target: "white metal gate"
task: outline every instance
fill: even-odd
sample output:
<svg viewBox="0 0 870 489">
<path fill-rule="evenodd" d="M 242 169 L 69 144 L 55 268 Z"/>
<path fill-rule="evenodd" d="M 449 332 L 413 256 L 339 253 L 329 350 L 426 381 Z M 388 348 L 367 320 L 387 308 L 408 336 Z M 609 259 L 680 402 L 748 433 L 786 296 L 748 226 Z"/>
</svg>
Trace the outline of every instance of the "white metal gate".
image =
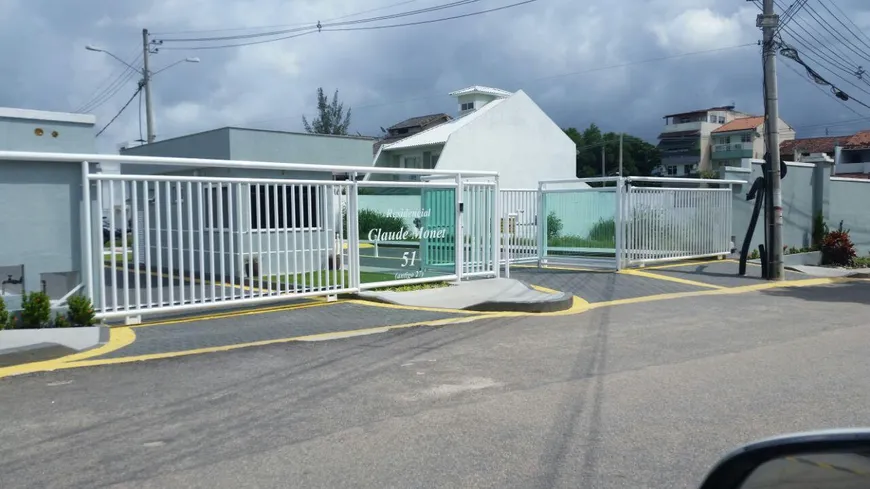
<svg viewBox="0 0 870 489">
<path fill-rule="evenodd" d="M 731 240 L 733 185 L 747 182 L 732 180 L 644 177 L 604 177 L 540 182 L 537 190 L 503 190 L 500 195 L 503 224 L 503 263 L 537 262 L 540 266 L 559 265 L 592 268 L 618 269 L 655 263 L 727 255 L 731 249 Z M 534 219 L 522 217 L 534 213 Z"/>
</svg>

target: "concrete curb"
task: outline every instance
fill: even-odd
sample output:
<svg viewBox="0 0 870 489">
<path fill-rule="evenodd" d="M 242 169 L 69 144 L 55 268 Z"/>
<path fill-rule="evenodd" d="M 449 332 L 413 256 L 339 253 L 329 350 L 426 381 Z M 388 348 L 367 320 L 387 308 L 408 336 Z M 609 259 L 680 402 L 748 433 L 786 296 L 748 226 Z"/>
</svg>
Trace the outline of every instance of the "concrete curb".
<svg viewBox="0 0 870 489">
<path fill-rule="evenodd" d="M 508 312 L 541 313 L 557 312 L 570 309 L 574 304 L 574 298 L 572 294 L 561 292 L 550 294 L 539 291 L 528 284 L 517 280 L 521 284 L 527 289 L 538 293 L 540 297 L 547 296 L 543 299 L 526 301 L 492 299 L 458 308 L 452 310 L 463 311 L 486 312 Z M 396 300 L 392 300 L 374 292 L 363 292 L 356 295 L 357 298 L 366 301 L 399 306 L 406 308 L 416 307 Z M 452 308 L 443 308 L 448 311 Z"/>
<path fill-rule="evenodd" d="M 67 355 L 92 349 L 108 342 L 110 335 L 109 327 L 92 326 L 79 328 L 52 328 L 4 330 L 0 331 L 0 367 L 3 367 L 41 361 L 57 359 Z"/>
</svg>

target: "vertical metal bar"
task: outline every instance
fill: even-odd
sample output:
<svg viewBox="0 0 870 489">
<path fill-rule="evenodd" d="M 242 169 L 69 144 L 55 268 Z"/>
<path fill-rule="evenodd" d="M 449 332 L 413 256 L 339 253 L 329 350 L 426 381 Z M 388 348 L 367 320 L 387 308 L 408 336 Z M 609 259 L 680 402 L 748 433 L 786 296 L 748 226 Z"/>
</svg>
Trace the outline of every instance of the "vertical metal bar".
<svg viewBox="0 0 870 489">
<path fill-rule="evenodd" d="M 352 173 L 353 183 L 349 190 L 348 203 L 348 244 L 349 268 L 348 279 L 350 282 L 350 287 L 359 290 L 361 283 L 360 239 L 360 235 L 358 217 L 358 205 L 359 189 L 358 176 L 356 172 Z"/>
<path fill-rule="evenodd" d="M 456 182 L 455 195 L 454 193 L 455 203 L 455 222 L 454 257 L 455 273 L 457 277 L 457 281 L 461 281 L 463 277 L 464 262 L 463 264 L 464 246 L 463 216 L 462 207 L 463 209 L 464 187 L 461 175 L 457 174 L 455 178 Z"/>
<path fill-rule="evenodd" d="M 303 242 L 307 245 L 309 264 L 308 262 L 309 274 L 308 291 L 314 291 L 315 286 L 314 275 L 315 262 L 314 249 L 314 239 L 313 234 L 315 231 L 312 209 L 313 203 L 311 184 L 305 186 L 305 204 L 303 207 L 307 217 L 307 222 L 304 223 L 303 227 L 305 230 L 303 236 Z"/>
<path fill-rule="evenodd" d="M 218 279 L 220 284 L 221 294 L 221 300 L 225 302 L 227 298 L 226 275 L 226 265 L 227 257 L 226 253 L 225 240 L 224 203 L 225 196 L 224 189 L 224 184 L 219 184 L 217 187 L 218 192 L 216 205 L 217 219 L 217 230 L 219 242 L 219 267 L 218 265 L 219 274 Z"/>
<path fill-rule="evenodd" d="M 267 281 L 268 286 L 267 295 L 273 295 L 273 283 L 274 275 L 272 267 L 272 232 L 274 228 L 272 221 L 273 214 L 270 208 L 270 203 L 274 198 L 272 185 L 264 185 L 266 198 L 265 205 L 265 219 L 266 225 L 264 230 L 261 230 L 261 235 L 265 231 L 266 237 L 266 258 L 265 262 Z"/>
<path fill-rule="evenodd" d="M 623 223 L 624 221 L 622 212 L 623 204 L 623 191 L 625 183 L 625 179 L 620 176 L 616 182 L 616 199 L 616 224 L 615 228 L 616 236 L 615 235 L 616 267 L 617 271 L 622 270 L 623 266 Z"/>
<path fill-rule="evenodd" d="M 293 287 L 294 293 L 298 293 L 298 282 L 300 277 L 304 278 L 304 274 L 299 274 L 298 259 L 297 235 L 300 227 L 301 227 L 297 221 L 297 214 L 301 217 L 301 213 L 299 208 L 299 204 L 301 199 L 297 199 L 297 195 L 296 191 L 297 185 L 291 185 L 290 189 L 291 201 L 291 223 L 292 239 L 293 261 Z M 303 268 L 304 266 L 304 252 L 302 258 Z"/>
<path fill-rule="evenodd" d="M 200 302 L 206 303 L 206 288 L 205 245 L 205 232 L 213 232 L 213 223 L 205 220 L 204 217 L 206 211 L 204 207 L 211 204 L 208 200 L 204 190 L 204 186 L 202 182 L 197 182 L 197 193 L 199 201 L 198 210 L 198 225 L 199 271 L 199 276 Z"/>
<path fill-rule="evenodd" d="M 275 286 L 270 289 L 272 294 L 280 295 L 281 283 L 286 280 L 286 275 L 282 272 L 281 263 L 280 243 L 281 229 L 286 226 L 282 221 L 278 206 L 279 200 L 278 185 L 273 183 L 271 187 L 272 207 L 272 213 L 275 224 L 274 229 L 270 229 L 270 235 L 269 242 L 273 243 L 272 232 L 274 232 L 275 253 L 275 266 L 270 273 L 270 281 L 275 280 Z M 272 253 L 270 249 L 270 269 L 272 264 L 271 259 Z"/>
<path fill-rule="evenodd" d="M 231 184 L 227 184 L 227 213 L 228 227 L 226 232 L 228 245 L 230 300 L 236 300 L 236 248 L 241 245 L 240 236 L 237 237 L 235 230 L 234 209 L 236 209 L 240 212 L 240 204 L 236 190 Z"/>
<path fill-rule="evenodd" d="M 288 193 L 287 184 L 282 184 L 283 222 L 284 264 L 283 279 L 284 277 L 284 293 L 289 295 L 291 286 L 291 278 L 296 276 L 291 274 L 290 248 L 291 216 L 293 209 L 288 198 Z M 294 254 L 295 257 L 295 249 Z"/>
<path fill-rule="evenodd" d="M 123 252 L 121 261 L 123 270 L 124 302 L 124 310 L 130 310 L 130 300 L 129 293 L 130 289 L 129 278 L 130 273 L 129 269 L 128 248 L 128 231 L 126 209 L 127 211 L 126 182 L 122 180 L 120 185 L 123 216 L 121 227 L 122 234 L 121 241 L 121 245 Z"/>
<path fill-rule="evenodd" d="M 94 248 L 93 244 L 94 238 L 93 231 L 91 193 L 91 183 L 89 179 L 90 169 L 90 165 L 88 161 L 81 162 L 82 202 L 82 218 L 84 222 L 82 238 L 82 261 L 85 268 L 84 279 L 86 288 L 85 295 L 90 299 L 92 304 L 96 302 L 94 290 Z"/>
<path fill-rule="evenodd" d="M 254 269 L 254 244 L 253 235 L 255 222 L 259 219 L 256 213 L 257 209 L 258 193 L 255 187 L 248 183 L 245 187 L 247 190 L 246 195 L 246 199 L 248 203 L 248 211 L 245 218 L 247 223 L 248 245 L 246 252 L 248 256 L 247 265 L 248 283 L 249 297 L 253 299 L 255 291 L 254 282 L 255 284 Z M 255 198 L 254 205 L 251 204 L 251 197 Z"/>
<path fill-rule="evenodd" d="M 347 190 L 347 186 L 340 186 L 339 191 L 336 211 L 338 219 L 337 229 L 338 237 L 338 253 L 339 261 L 334 265 L 339 275 L 339 289 L 346 289 L 345 265 L 346 261 L 345 254 L 345 226 L 344 221 L 347 209 L 345 199 Z"/>
<path fill-rule="evenodd" d="M 216 277 L 215 254 L 214 238 L 216 229 L 214 187 L 212 182 L 208 182 L 207 187 L 208 200 L 207 214 L 210 230 L 208 234 L 208 257 L 210 282 L 208 290 L 210 291 L 209 301 L 216 301 Z M 203 280 L 205 280 L 206 274 L 202 273 Z"/>
<path fill-rule="evenodd" d="M 327 290 L 333 289 L 334 276 L 333 271 L 330 266 L 330 262 L 333 261 L 330 242 L 334 244 L 335 239 L 331 235 L 330 223 L 332 219 L 330 211 L 332 207 L 331 203 L 334 192 L 331 184 L 325 184 L 319 189 L 322 199 L 319 203 L 318 208 L 321 213 L 322 232 L 321 232 L 326 261 L 325 265 L 326 285 Z"/>
<path fill-rule="evenodd" d="M 109 191 L 110 211 L 109 219 L 110 231 L 110 255 L 111 279 L 110 281 L 112 301 L 112 311 L 117 311 L 118 307 L 117 290 L 118 286 L 116 256 L 116 248 L 115 235 L 116 231 L 115 218 L 115 194 L 114 189 L 115 185 L 115 181 L 110 181 Z"/>
<path fill-rule="evenodd" d="M 163 299 L 163 279 L 164 275 L 163 268 L 163 250 L 161 208 L 161 194 L 159 182 L 154 182 L 155 198 L 155 218 L 156 240 L 156 251 L 157 281 L 157 303 L 158 307 L 164 306 Z M 171 304 L 171 296 L 170 301 Z"/>
<path fill-rule="evenodd" d="M 152 278 L 153 271 L 151 265 L 151 232 L 152 228 L 150 215 L 151 197 L 151 183 L 145 180 L 143 187 L 143 201 L 144 205 L 143 213 L 145 230 L 144 234 L 145 240 L 145 275 L 146 303 L 148 308 L 153 307 Z"/>
<path fill-rule="evenodd" d="M 104 253 L 105 247 L 105 240 L 103 240 L 102 226 L 103 218 L 103 189 L 101 180 L 95 180 L 96 186 L 95 190 L 97 195 L 97 212 L 101 228 L 100 233 L 100 247 L 94 246 L 94 249 L 99 249 L 99 255 L 98 257 L 100 272 L 98 276 L 99 285 L 100 309 L 103 313 L 107 313 L 106 281 L 107 273 L 105 263 L 105 257 Z M 111 269 L 110 273 L 115 273 Z"/>
<path fill-rule="evenodd" d="M 166 181 L 165 190 L 165 203 L 166 225 L 167 229 L 166 235 L 167 247 L 167 266 L 169 305 L 175 305 L 174 281 L 173 252 L 173 244 L 172 227 L 173 221 L 171 205 L 172 198 L 171 183 Z"/>
<path fill-rule="evenodd" d="M 181 182 L 177 182 L 175 186 L 176 202 L 175 200 L 178 247 L 178 258 L 179 298 L 179 304 L 182 305 L 185 303 L 185 293 L 184 254 L 183 214 L 182 206 L 183 202 Z"/>
<path fill-rule="evenodd" d="M 260 184 L 256 184 L 256 212 L 257 234 L 257 265 L 258 285 L 259 289 L 258 293 L 261 298 L 263 295 L 263 265 L 262 254 L 263 248 L 262 237 L 264 228 L 268 226 L 268 222 L 263 223 L 262 204 L 262 200 L 261 193 L 264 186 Z"/>
<path fill-rule="evenodd" d="M 138 190 L 139 182 L 135 181 L 131 181 L 131 204 L 133 244 L 132 248 L 133 258 L 133 269 L 135 300 L 135 309 L 138 310 L 142 309 L 141 299 L 140 276 L 140 255 L 139 251 L 142 245 L 139 233 L 139 213 Z"/>
<path fill-rule="evenodd" d="M 316 234 L 316 263 L 318 280 L 317 281 L 318 290 L 323 290 L 324 286 L 324 273 L 322 259 L 322 253 L 323 249 L 322 242 L 322 236 L 325 229 L 325 223 L 322 217 L 322 187 L 318 185 L 313 187 L 314 202 L 312 204 L 311 212 L 315 215 L 317 220 Z M 314 248 L 313 242 L 311 247 Z M 314 234 L 311 238 L 314 239 Z"/>
<path fill-rule="evenodd" d="M 186 184 L 186 195 L 188 230 L 188 274 L 189 282 L 188 287 L 189 291 L 190 303 L 195 305 L 196 301 L 196 291 L 195 260 L 194 241 L 193 204 L 194 197 L 192 189 L 192 184 L 189 180 Z M 199 233 L 202 234 L 202 228 L 199 228 Z"/>
</svg>

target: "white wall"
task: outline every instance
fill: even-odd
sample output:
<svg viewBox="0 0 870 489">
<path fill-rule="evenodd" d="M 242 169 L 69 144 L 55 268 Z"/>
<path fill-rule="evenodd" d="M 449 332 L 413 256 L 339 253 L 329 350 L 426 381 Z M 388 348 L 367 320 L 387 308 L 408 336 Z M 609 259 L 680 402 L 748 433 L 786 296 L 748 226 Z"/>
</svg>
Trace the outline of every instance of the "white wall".
<svg viewBox="0 0 870 489">
<path fill-rule="evenodd" d="M 452 134 L 445 146 L 437 165 L 438 170 L 466 170 L 499 171 L 501 188 L 536 188 L 538 180 L 571 179 L 576 177 L 576 144 L 521 90 L 513 95 Z"/>
</svg>

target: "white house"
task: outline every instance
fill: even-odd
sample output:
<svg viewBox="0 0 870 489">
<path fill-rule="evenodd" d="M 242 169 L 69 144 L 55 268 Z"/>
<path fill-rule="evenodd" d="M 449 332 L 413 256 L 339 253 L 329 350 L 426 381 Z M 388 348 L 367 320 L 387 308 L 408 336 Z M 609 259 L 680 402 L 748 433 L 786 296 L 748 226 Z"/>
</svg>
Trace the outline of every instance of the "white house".
<svg viewBox="0 0 870 489">
<path fill-rule="evenodd" d="M 472 86 L 448 94 L 457 99 L 457 117 L 398 141 L 382 145 L 375 155 L 374 166 L 381 167 L 499 171 L 501 188 L 535 188 L 539 180 L 571 179 L 576 177 L 576 145 L 522 89 L 513 93 L 495 88 Z M 391 178 L 383 176 L 370 176 L 375 179 Z"/>
</svg>

